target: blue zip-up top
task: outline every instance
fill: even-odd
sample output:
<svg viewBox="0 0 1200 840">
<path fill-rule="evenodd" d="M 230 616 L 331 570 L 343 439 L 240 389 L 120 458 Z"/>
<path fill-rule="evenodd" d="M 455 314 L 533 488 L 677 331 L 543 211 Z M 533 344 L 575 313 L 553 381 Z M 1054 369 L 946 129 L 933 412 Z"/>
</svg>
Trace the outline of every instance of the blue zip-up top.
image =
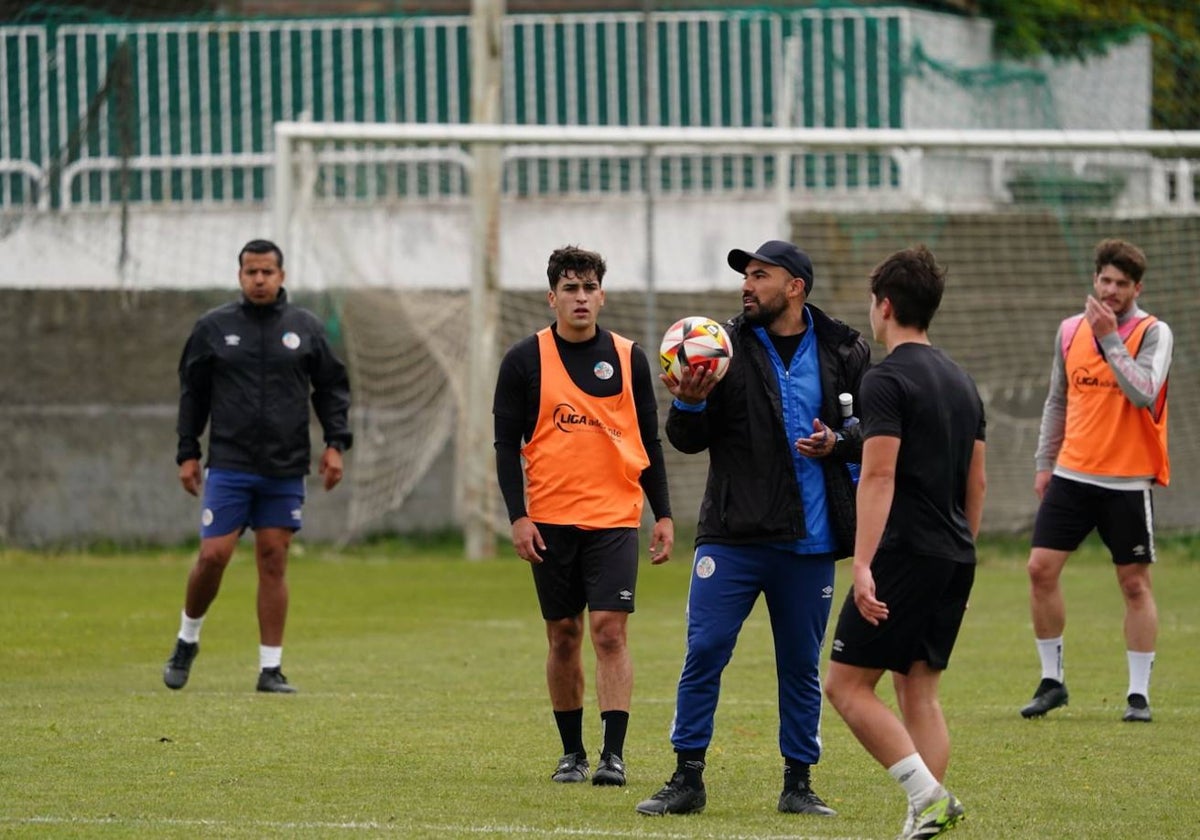
<svg viewBox="0 0 1200 840">
<path fill-rule="evenodd" d="M 817 346 L 811 313 L 806 305 L 803 312 L 806 329 L 787 369 L 764 328 L 756 325 L 753 330 L 770 359 L 779 383 L 784 428 L 789 443 L 812 434 L 812 419 L 821 416 L 822 398 Z M 823 468 L 818 461 L 803 456 L 790 445 L 793 466 L 801 493 L 807 536 L 787 543 L 775 543 L 778 547 L 802 554 L 832 553 L 836 548 L 829 521 Z"/>
</svg>

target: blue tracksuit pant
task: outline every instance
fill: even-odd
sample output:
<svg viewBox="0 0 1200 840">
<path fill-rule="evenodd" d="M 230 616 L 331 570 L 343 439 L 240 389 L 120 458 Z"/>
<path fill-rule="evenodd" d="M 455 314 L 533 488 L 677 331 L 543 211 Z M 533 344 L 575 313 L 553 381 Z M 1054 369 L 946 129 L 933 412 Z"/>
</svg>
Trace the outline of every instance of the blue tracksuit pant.
<svg viewBox="0 0 1200 840">
<path fill-rule="evenodd" d="M 779 697 L 781 755 L 809 764 L 816 764 L 822 751 L 819 731 L 822 702 L 819 668 L 821 650 L 833 597 L 835 563 L 831 555 L 800 555 L 788 550 L 764 545 L 736 546 L 709 544 L 696 549 L 688 601 L 687 652 L 677 691 L 677 705 L 670 739 L 676 751 L 707 748 L 711 740 L 722 672 L 731 658 L 741 628 L 761 592 L 765 595 L 774 641 Z"/>
</svg>

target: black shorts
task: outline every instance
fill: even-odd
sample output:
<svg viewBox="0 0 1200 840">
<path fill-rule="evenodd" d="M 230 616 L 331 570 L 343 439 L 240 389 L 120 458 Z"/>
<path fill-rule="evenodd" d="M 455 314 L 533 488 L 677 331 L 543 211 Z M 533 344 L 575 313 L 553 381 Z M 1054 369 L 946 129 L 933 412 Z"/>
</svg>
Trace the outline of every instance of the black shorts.
<svg viewBox="0 0 1200 840">
<path fill-rule="evenodd" d="M 544 561 L 531 566 L 543 618 L 548 621 L 577 616 L 586 607 L 590 610 L 633 612 L 638 565 L 638 532 L 636 528 L 619 528 L 587 530 L 572 526 L 536 524 L 547 548 L 539 552 Z"/>
<path fill-rule="evenodd" d="M 1052 475 L 1037 511 L 1032 538 L 1032 547 L 1070 552 L 1076 549 L 1094 528 L 1111 553 L 1113 563 L 1119 565 L 1154 562 L 1156 558 L 1153 537 L 1153 506 L 1151 490 L 1114 490 Z"/>
<path fill-rule="evenodd" d="M 890 616 L 875 627 L 860 615 L 853 599 L 853 589 L 848 593 L 837 622 L 831 653 L 832 661 L 863 668 L 880 669 L 907 674 L 913 662 L 924 661 L 934 670 L 946 670 L 963 619 L 975 574 L 975 566 L 940 558 L 880 553 L 871 566 L 876 588 L 876 597 L 887 605 Z"/>
</svg>

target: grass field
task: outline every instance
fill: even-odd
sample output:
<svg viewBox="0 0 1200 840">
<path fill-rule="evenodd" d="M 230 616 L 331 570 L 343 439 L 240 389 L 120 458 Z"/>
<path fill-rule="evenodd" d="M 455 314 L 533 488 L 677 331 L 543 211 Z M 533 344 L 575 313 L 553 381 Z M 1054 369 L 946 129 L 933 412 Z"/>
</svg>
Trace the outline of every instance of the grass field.
<svg viewBox="0 0 1200 840">
<path fill-rule="evenodd" d="M 544 635 L 527 569 L 516 558 L 469 564 L 455 545 L 390 542 L 347 550 L 302 545 L 291 566 L 292 605 L 284 669 L 302 693 L 289 697 L 256 694 L 257 640 L 249 543 L 243 543 L 205 627 L 190 685 L 180 693 L 165 690 L 159 674 L 173 641 L 191 551 L 33 554 L 0 549 L 0 577 L 6 608 L 0 616 L 0 835 L 19 837 L 304 837 L 503 838 L 548 837 L 683 838 L 892 838 L 905 808 L 898 786 L 870 760 L 831 710 L 824 720 L 825 757 L 814 770 L 815 787 L 841 814 L 833 820 L 782 815 L 774 811 L 781 771 L 770 638 L 761 602 L 746 627 L 726 677 L 708 769 L 709 807 L 702 815 L 659 819 L 637 816 L 632 807 L 659 787 L 674 767 L 667 736 L 682 653 L 689 550 L 664 567 L 643 567 L 631 635 L 637 678 L 627 753 L 631 784 L 621 789 L 553 785 L 547 777 L 560 751 L 544 686 Z M 1190 838 L 1200 835 L 1196 761 L 1200 758 L 1200 562 L 1191 559 L 1194 540 L 1165 541 L 1154 576 L 1162 627 L 1151 697 L 1155 718 L 1149 726 L 1121 723 L 1126 681 L 1119 598 L 1112 571 L 1094 545 L 1072 560 L 1064 577 L 1069 613 L 1066 656 L 1072 705 L 1038 722 L 1016 715 L 1039 678 L 1027 609 L 1023 544 L 987 543 L 969 615 L 942 692 L 955 746 L 948 781 L 968 807 L 968 820 L 952 835 L 961 838 Z M 599 727 L 589 672 L 588 748 L 598 752 Z M 837 604 L 848 585 L 842 564 Z"/>
</svg>

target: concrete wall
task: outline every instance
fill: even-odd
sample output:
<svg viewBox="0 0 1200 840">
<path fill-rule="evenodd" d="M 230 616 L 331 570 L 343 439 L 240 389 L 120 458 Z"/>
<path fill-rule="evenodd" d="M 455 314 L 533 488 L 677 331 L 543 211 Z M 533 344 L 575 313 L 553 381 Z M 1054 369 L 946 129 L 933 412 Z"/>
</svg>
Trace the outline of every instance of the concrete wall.
<svg viewBox="0 0 1200 840">
<path fill-rule="evenodd" d="M 0 542 L 31 545 L 102 541 L 167 544 L 196 537 L 199 527 L 200 502 L 181 490 L 174 461 L 178 358 L 194 320 L 203 312 L 236 296 L 230 291 L 126 293 L 96 290 L 0 290 L 0 461 Z M 446 448 L 401 512 L 378 528 L 398 532 L 439 530 L 454 525 L 452 497 L 452 449 Z M 309 480 L 304 535 L 329 542 L 342 537 L 352 490 L 348 482 L 326 494 L 315 475 Z M 320 296 L 301 297 L 300 304 L 327 315 L 329 302 Z M 313 425 L 314 452 L 320 452 L 320 429 Z"/>
<path fill-rule="evenodd" d="M 178 357 L 194 319 L 208 308 L 232 297 L 230 292 L 152 292 L 133 294 L 96 290 L 50 291 L 0 291 L 0 345 L 4 362 L 0 367 L 0 463 L 4 476 L 0 493 L 0 541 L 26 545 L 102 540 L 130 543 L 173 543 L 197 535 L 200 503 L 180 489 L 174 463 Z M 346 494 L 326 494 L 309 488 L 314 498 L 306 510 L 311 533 L 333 537 Z"/>
<path fill-rule="evenodd" d="M 1200 219 L 1070 218 L 1050 212 L 1000 216 L 871 214 L 856 216 L 808 214 L 795 220 L 793 237 L 807 249 L 817 266 L 816 305 L 865 329 L 865 278 L 871 267 L 892 249 L 926 241 L 950 268 L 951 283 L 931 334 L 976 377 L 989 412 L 989 498 L 984 524 L 991 531 L 1021 530 L 1030 526 L 1036 502 L 1031 491 L 1033 455 L 1055 328 L 1059 319 L 1079 309 L 1088 291 L 1090 247 L 1103 236 L 1120 235 L 1142 244 L 1152 261 L 1142 305 L 1171 322 L 1176 342 L 1171 381 L 1173 486 L 1154 495 L 1160 528 L 1196 530 L 1200 522 L 1194 500 L 1200 489 L 1200 342 L 1200 300 L 1195 293 L 1196 266 L 1200 264 Z M 80 542 L 169 543 L 195 536 L 200 505 L 179 488 L 173 459 L 177 359 L 192 322 L 206 309 L 234 296 L 232 277 L 227 289 L 202 291 L 0 290 L 0 541 L 21 545 Z M 380 531 L 434 530 L 454 524 L 452 444 L 442 451 L 405 506 L 375 523 Z M 700 311 L 724 318 L 738 309 L 737 279 L 726 267 L 721 285 L 706 293 L 664 292 L 657 305 L 663 320 Z M 342 538 L 353 487 L 347 485 L 330 494 L 311 488 L 305 536 L 322 540 Z M 667 452 L 674 504 L 680 523 L 694 519 L 707 459 Z M 607 326 L 637 336 L 642 324 L 641 291 L 613 291 L 604 315 Z M 300 293 L 296 301 L 321 313 L 330 312 L 327 297 Z M 722 245 L 755 245 L 759 239 L 721 238 Z"/>
<path fill-rule="evenodd" d="M 284 247 L 289 289 L 313 293 L 336 286 L 467 289 L 470 281 L 471 209 L 467 200 L 401 202 L 387 207 L 320 209 L 301 215 L 285 236 L 276 236 L 268 209 L 259 206 L 205 207 L 172 211 L 159 206 L 133 207 L 124 221 L 118 208 L 64 213 L 29 213 L 9 230 L 0 225 L 0 287 L 138 290 L 193 290 L 235 288 L 238 249 L 252 237 L 275 238 Z M 645 202 L 640 196 L 599 198 L 509 199 L 502 204 L 499 281 L 506 288 L 541 289 L 545 282 L 545 257 L 555 248 L 571 242 L 598 250 L 608 257 L 610 288 L 641 288 L 645 286 L 647 250 Z M 710 287 L 723 279 L 721 244 L 730 241 L 754 243 L 785 233 L 786 215 L 774 195 L 659 198 L 653 207 L 657 281 L 661 287 L 678 290 Z"/>
</svg>

